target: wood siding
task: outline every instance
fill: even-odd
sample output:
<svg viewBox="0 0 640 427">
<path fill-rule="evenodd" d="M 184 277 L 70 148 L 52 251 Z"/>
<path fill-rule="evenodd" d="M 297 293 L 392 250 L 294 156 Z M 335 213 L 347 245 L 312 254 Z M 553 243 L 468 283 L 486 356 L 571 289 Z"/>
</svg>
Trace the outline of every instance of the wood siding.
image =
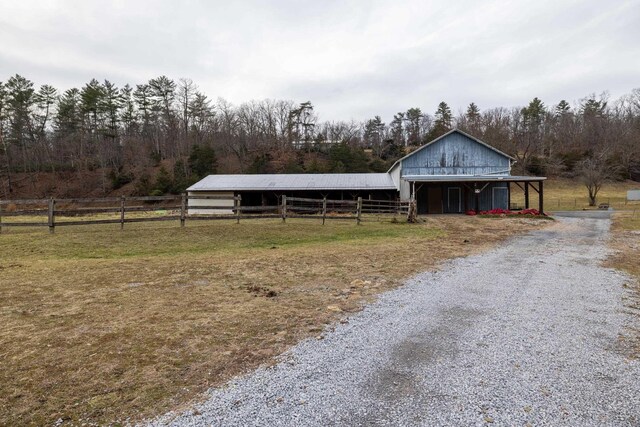
<svg viewBox="0 0 640 427">
<path fill-rule="evenodd" d="M 412 155 L 401 161 L 401 176 L 418 175 L 485 175 L 489 174 L 504 175 L 510 175 L 510 159 L 495 151 L 459 133 L 451 133 L 440 140 L 417 151 Z"/>
</svg>

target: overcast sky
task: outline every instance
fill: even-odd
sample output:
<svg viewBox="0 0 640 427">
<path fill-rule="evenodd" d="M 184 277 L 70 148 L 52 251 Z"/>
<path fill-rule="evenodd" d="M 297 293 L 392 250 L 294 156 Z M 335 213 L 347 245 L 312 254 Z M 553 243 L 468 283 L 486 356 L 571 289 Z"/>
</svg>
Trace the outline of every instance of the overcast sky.
<svg viewBox="0 0 640 427">
<path fill-rule="evenodd" d="M 446 101 L 456 113 L 474 100 L 481 108 L 523 105 L 537 95 L 549 106 L 564 98 L 572 102 L 591 94 L 607 90 L 614 99 L 640 86 L 640 1 L 592 0 L 461 1 L 451 0 L 427 1 L 290 0 L 236 1 L 140 1 L 0 0 L 0 82 L 18 73 L 40 85 L 46 83 L 63 90 L 84 85 L 92 78 L 123 84 L 138 84 L 160 75 L 191 78 L 212 100 L 221 97 L 235 103 L 264 98 L 312 101 L 321 120 L 363 120 L 380 114 L 387 122 L 394 113 L 414 106 L 432 114 L 440 101 Z"/>
</svg>

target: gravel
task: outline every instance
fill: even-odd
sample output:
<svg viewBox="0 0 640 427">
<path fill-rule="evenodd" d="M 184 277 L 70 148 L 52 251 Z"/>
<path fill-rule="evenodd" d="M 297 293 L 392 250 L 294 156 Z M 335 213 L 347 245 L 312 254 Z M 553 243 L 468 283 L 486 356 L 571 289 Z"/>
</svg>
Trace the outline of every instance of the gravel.
<svg viewBox="0 0 640 427">
<path fill-rule="evenodd" d="M 598 265 L 607 255 L 606 242 L 610 221 L 606 219 L 565 218 L 552 227 L 513 240 L 498 249 L 476 256 L 453 260 L 437 272 L 419 274 L 399 288 L 382 295 L 379 300 L 324 334 L 324 338 L 305 340 L 283 355 L 277 366 L 263 368 L 211 391 L 205 402 L 182 414 L 171 413 L 149 423 L 154 426 L 321 426 L 338 425 L 369 426 L 510 425 L 573 426 L 640 425 L 640 362 L 629 358 L 622 336 L 629 327 L 638 327 L 637 319 L 623 309 L 626 275 Z"/>
</svg>

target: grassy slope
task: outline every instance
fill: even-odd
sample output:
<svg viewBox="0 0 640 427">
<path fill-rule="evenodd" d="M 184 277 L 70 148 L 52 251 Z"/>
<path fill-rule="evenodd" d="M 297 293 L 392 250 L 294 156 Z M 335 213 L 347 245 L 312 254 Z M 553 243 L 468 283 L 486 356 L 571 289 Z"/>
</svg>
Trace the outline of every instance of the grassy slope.
<svg viewBox="0 0 640 427">
<path fill-rule="evenodd" d="M 267 361 L 300 339 L 320 333 L 323 326 L 341 316 L 341 311 L 351 311 L 412 273 L 436 266 L 442 260 L 479 251 L 519 231 L 539 227 L 546 222 L 517 219 L 490 221 L 477 218 L 434 218 L 423 224 L 364 223 L 360 228 L 351 222 L 331 221 L 323 227 L 316 221 L 246 221 L 238 225 L 229 222 L 193 223 L 181 230 L 176 224 L 135 224 L 120 232 L 117 225 L 61 228 L 52 236 L 44 229 L 14 229 L 0 236 L 0 344 L 0 425 L 49 424 L 58 418 L 103 423 L 129 417 L 136 419 L 161 412 L 189 401 L 211 386 Z"/>
</svg>

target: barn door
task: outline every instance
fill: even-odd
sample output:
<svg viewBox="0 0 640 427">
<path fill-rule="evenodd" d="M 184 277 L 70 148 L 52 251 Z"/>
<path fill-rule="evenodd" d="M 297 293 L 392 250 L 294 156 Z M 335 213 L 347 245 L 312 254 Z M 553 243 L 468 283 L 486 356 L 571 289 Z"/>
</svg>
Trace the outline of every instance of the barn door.
<svg viewBox="0 0 640 427">
<path fill-rule="evenodd" d="M 492 190 L 492 209 L 508 209 L 508 187 L 494 187 Z"/>
<path fill-rule="evenodd" d="M 447 196 L 447 213 L 458 213 L 462 212 L 462 208 L 461 187 L 449 187 Z"/>
<path fill-rule="evenodd" d="M 443 213 L 442 187 L 438 186 L 436 187 L 428 187 L 428 193 L 427 197 L 428 201 L 428 214 L 439 214 Z"/>
</svg>

